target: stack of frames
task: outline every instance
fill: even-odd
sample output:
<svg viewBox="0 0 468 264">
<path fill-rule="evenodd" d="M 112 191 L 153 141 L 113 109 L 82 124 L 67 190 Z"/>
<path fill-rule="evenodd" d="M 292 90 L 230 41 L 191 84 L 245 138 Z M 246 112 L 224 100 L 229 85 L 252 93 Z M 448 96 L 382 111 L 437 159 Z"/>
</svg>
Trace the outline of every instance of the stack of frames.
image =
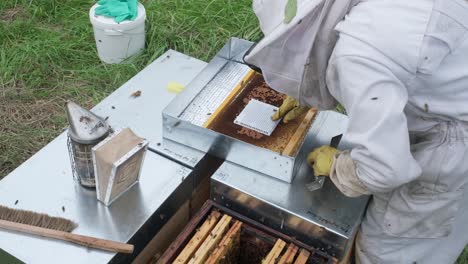
<svg viewBox="0 0 468 264">
<path fill-rule="evenodd" d="M 187 264 L 200 263 L 214 264 L 218 263 L 225 264 L 276 264 L 280 263 L 299 264 L 337 264 L 338 260 L 325 252 L 302 242 L 293 237 L 283 233 L 279 230 L 273 229 L 212 201 L 208 199 L 176 237 L 167 237 L 171 242 L 162 255 L 155 251 L 153 258 L 148 264 Z"/>
<path fill-rule="evenodd" d="M 291 243 L 289 246 L 286 246 L 286 242 L 280 239 L 278 239 L 273 248 L 262 262 L 262 264 L 306 264 L 310 256 L 310 252 L 304 249 L 299 249 L 299 247 Z"/>
<path fill-rule="evenodd" d="M 208 217 L 196 232 L 182 251 L 177 257 L 173 263 L 184 264 L 200 264 L 231 263 L 235 263 L 236 254 L 235 250 L 239 248 L 240 238 L 240 234 L 242 223 L 239 221 L 233 221 L 231 216 L 223 215 L 217 211 L 212 211 Z"/>
<path fill-rule="evenodd" d="M 281 239 L 277 239 L 273 247 L 269 250 L 255 249 L 250 252 L 250 255 L 258 253 L 258 256 L 253 257 L 249 256 L 245 256 L 249 250 L 241 248 L 241 234 L 244 234 L 243 229 L 244 225 L 241 221 L 233 219 L 232 217 L 214 210 L 207 217 L 172 263 L 181 264 L 221 264 L 244 263 L 248 257 L 250 263 L 275 264 L 303 264 L 308 263 L 310 252 L 291 243 L 289 245 Z M 248 247 L 252 247 L 251 243 Z"/>
</svg>

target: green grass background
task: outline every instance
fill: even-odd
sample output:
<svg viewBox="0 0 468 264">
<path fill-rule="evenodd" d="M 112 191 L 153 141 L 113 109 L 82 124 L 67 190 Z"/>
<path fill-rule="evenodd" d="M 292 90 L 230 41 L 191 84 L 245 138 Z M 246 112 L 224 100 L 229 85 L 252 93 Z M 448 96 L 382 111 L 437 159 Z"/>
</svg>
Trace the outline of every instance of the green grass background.
<svg viewBox="0 0 468 264">
<path fill-rule="evenodd" d="M 253 40 L 257 40 L 261 36 L 256 19 L 251 10 L 251 0 L 217 0 L 213 1 L 191 0 L 165 0 L 141 1 L 145 6 L 147 13 L 147 47 L 144 54 L 127 64 L 115 65 L 107 65 L 100 62 L 97 56 L 92 28 L 89 21 L 88 12 L 94 1 L 84 0 L 36 0 L 32 1 L 18 0 L 1 0 L 0 5 L 0 178 L 6 175 L 61 132 L 66 125 L 64 102 L 68 99 L 72 99 L 86 106 L 91 107 L 117 88 L 168 49 L 174 49 L 203 60 L 209 60 L 225 43 L 232 36 Z"/>
<path fill-rule="evenodd" d="M 88 12 L 94 1 L 84 0 L 1 0 L 0 5 L 0 178 L 6 175 L 59 134 L 66 125 L 64 105 L 67 99 L 72 99 L 90 108 L 117 88 L 168 49 L 173 49 L 203 60 L 209 60 L 230 37 L 234 36 L 255 41 L 261 37 L 256 18 L 251 9 L 251 0 L 152 0 L 142 1 L 147 11 L 147 45 L 145 53 L 126 64 L 114 65 L 107 65 L 100 62 L 97 56 L 92 29 L 88 16 Z M 468 264 L 468 251 L 466 250 L 457 262 Z"/>
</svg>

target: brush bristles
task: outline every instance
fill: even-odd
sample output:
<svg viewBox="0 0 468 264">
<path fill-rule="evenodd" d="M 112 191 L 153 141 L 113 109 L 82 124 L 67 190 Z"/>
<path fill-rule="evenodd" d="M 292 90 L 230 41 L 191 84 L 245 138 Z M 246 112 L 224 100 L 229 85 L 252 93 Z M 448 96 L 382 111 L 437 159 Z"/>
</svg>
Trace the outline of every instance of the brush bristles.
<svg viewBox="0 0 468 264">
<path fill-rule="evenodd" d="M 12 209 L 4 206 L 0 206 L 0 219 L 3 220 L 24 224 L 67 232 L 71 232 L 77 225 L 72 221 L 64 218 L 58 217 L 53 217 L 46 214 L 43 214 L 30 211 L 16 209 Z"/>
</svg>

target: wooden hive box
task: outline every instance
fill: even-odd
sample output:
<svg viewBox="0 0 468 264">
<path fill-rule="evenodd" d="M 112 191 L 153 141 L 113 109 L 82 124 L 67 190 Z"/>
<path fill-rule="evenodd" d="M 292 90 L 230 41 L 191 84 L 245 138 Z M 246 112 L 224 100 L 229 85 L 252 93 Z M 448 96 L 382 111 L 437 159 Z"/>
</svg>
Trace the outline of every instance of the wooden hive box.
<svg viewBox="0 0 468 264">
<path fill-rule="evenodd" d="M 209 200 L 204 205 L 175 239 L 157 263 L 175 263 L 179 264 L 192 263 L 222 264 L 245 263 L 271 264 L 276 263 L 319 263 L 337 263 L 336 259 L 293 238 L 266 227 L 261 224 L 236 213 Z"/>
</svg>

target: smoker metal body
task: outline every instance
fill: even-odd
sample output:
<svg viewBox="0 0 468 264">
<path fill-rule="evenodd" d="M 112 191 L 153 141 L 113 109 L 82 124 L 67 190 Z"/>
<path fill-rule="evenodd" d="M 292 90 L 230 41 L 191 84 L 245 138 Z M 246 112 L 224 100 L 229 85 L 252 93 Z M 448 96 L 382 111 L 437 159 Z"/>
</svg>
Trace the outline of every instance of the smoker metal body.
<svg viewBox="0 0 468 264">
<path fill-rule="evenodd" d="M 218 53 L 203 70 L 163 111 L 163 131 L 164 145 L 168 148 L 179 145 L 186 146 L 218 157 L 271 176 L 286 182 L 290 183 L 297 171 L 299 165 L 305 158 L 305 154 L 300 151 L 293 156 L 289 156 L 239 140 L 203 127 L 203 125 L 222 103 L 229 94 L 249 72 L 250 68 L 244 64 L 242 58 L 246 51 L 251 47 L 252 43 L 245 40 L 232 38 Z"/>
<path fill-rule="evenodd" d="M 324 186 L 320 189 L 312 192 L 307 189 L 306 184 L 313 180 L 313 173 L 307 163 L 303 161 L 293 182 L 288 184 L 229 162 L 224 162 L 211 178 L 211 199 L 218 203 L 265 225 L 297 239 L 309 245 L 323 250 L 329 254 L 340 259 L 349 254 L 357 231 L 366 208 L 369 197 L 351 198 L 344 196 L 333 184 L 329 179 L 325 180 Z M 330 111 L 319 112 L 307 136 L 305 144 L 307 150 L 329 143 L 331 137 L 343 133 L 347 126 L 348 118 L 341 114 Z M 341 141 L 339 149 L 345 149 L 351 147 L 345 143 Z"/>
<path fill-rule="evenodd" d="M 73 141 L 68 135 L 67 139 L 68 153 L 69 151 L 70 162 L 72 169 L 73 177 L 77 182 L 83 186 L 91 188 L 95 187 L 96 183 L 93 166 L 92 153 L 93 144 L 80 144 Z"/>
<path fill-rule="evenodd" d="M 69 128 L 67 132 L 68 137 L 67 142 L 72 170 L 74 179 L 83 186 L 93 188 L 96 184 L 92 153 L 92 148 L 107 136 L 111 129 L 105 120 L 92 112 L 71 101 L 66 104 L 67 116 L 69 124 Z"/>
</svg>

